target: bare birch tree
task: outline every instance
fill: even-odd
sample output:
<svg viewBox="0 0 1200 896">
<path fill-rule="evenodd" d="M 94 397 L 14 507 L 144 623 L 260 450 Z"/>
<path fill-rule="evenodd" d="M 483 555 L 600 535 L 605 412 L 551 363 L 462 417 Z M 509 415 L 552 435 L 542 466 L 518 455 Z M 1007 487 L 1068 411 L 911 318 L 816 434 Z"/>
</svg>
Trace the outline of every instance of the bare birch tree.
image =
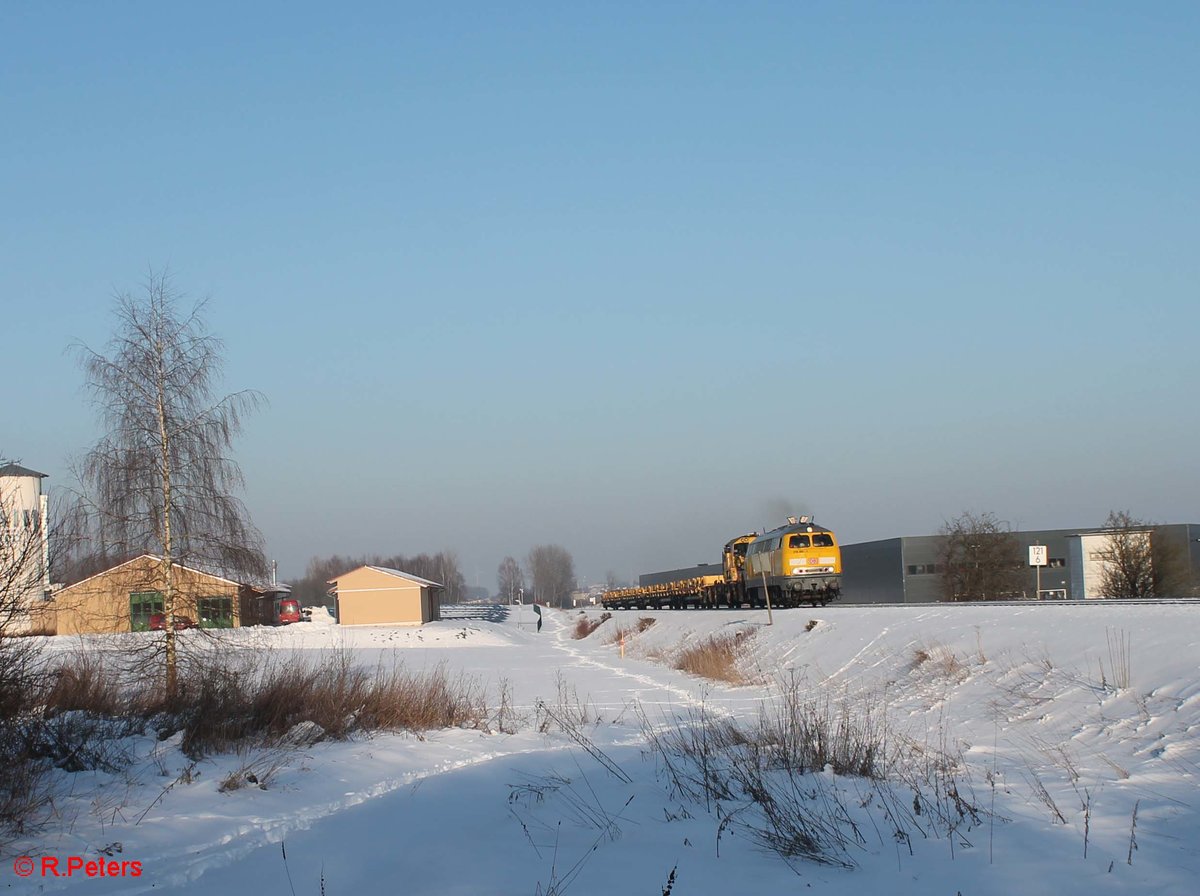
<svg viewBox="0 0 1200 896">
<path fill-rule="evenodd" d="M 103 353 L 77 345 L 89 392 L 106 432 L 86 456 L 82 472 L 95 513 L 94 529 L 105 552 L 120 555 L 147 552 L 160 557 L 163 587 L 165 686 L 169 696 L 177 691 L 177 649 L 175 623 L 178 596 L 174 568 L 181 564 L 240 581 L 265 578 L 266 566 L 260 538 L 236 492 L 244 485 L 240 470 L 229 454 L 234 436 L 240 431 L 243 415 L 260 405 L 261 394 L 250 390 L 214 397 L 223 362 L 224 344 L 209 332 L 202 316 L 203 302 L 182 311 L 168 275 L 151 272 L 140 295 L 120 294 L 116 303 L 117 330 Z"/>
</svg>

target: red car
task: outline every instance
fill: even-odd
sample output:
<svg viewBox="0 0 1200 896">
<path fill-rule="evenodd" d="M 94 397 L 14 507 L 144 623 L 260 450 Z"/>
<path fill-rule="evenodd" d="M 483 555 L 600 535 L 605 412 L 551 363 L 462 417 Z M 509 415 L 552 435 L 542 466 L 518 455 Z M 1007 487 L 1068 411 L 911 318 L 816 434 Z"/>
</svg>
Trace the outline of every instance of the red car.
<svg viewBox="0 0 1200 896">
<path fill-rule="evenodd" d="M 302 620 L 302 616 L 300 606 L 298 600 L 290 598 L 285 598 L 277 602 L 276 617 L 280 624 L 289 624 L 298 622 Z"/>
<path fill-rule="evenodd" d="M 174 616 L 174 627 L 176 631 L 196 628 L 197 624 L 189 617 L 177 614 Z M 161 631 L 166 629 L 166 614 L 158 613 L 151 615 L 149 622 L 149 629 L 155 631 Z"/>
</svg>

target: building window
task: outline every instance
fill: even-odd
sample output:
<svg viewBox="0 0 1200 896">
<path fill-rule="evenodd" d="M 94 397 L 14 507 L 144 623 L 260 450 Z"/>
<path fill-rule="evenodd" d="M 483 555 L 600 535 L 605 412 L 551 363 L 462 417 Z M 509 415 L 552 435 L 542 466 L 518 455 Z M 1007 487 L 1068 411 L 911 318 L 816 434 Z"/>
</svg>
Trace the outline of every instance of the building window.
<svg viewBox="0 0 1200 896">
<path fill-rule="evenodd" d="M 233 624 L 233 605 L 232 598 L 227 596 L 216 596 L 212 597 L 201 597 L 198 601 L 199 623 L 201 628 L 231 628 Z"/>
<path fill-rule="evenodd" d="M 131 631 L 148 631 L 152 615 L 164 612 L 163 595 L 157 591 L 131 593 L 129 598 L 131 627 Z"/>
<path fill-rule="evenodd" d="M 1066 558 L 1050 558 L 1047 564 L 1049 568 L 1062 568 L 1066 567 Z"/>
<path fill-rule="evenodd" d="M 929 563 L 927 564 L 916 564 L 907 566 L 907 571 L 909 575 L 932 575 L 941 571 L 936 563 Z"/>
</svg>

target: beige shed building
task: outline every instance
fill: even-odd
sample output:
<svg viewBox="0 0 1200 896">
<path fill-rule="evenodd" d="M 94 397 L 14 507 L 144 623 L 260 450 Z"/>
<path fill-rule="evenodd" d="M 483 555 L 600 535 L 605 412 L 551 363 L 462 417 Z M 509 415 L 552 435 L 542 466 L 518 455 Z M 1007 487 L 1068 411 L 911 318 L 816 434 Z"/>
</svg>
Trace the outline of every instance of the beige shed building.
<svg viewBox="0 0 1200 896">
<path fill-rule="evenodd" d="M 363 566 L 328 581 L 336 598 L 337 620 L 341 625 L 361 625 L 384 624 L 420 625 L 440 618 L 439 601 L 440 584 L 399 570 L 383 567 Z"/>
<path fill-rule="evenodd" d="M 147 630 L 152 615 L 163 612 L 164 572 L 161 557 L 145 554 L 59 590 L 41 610 L 40 629 L 59 634 L 114 633 Z M 254 602 L 262 592 L 231 580 L 176 564 L 172 576 L 176 593 L 175 612 L 205 627 L 235 627 L 252 621 Z"/>
</svg>

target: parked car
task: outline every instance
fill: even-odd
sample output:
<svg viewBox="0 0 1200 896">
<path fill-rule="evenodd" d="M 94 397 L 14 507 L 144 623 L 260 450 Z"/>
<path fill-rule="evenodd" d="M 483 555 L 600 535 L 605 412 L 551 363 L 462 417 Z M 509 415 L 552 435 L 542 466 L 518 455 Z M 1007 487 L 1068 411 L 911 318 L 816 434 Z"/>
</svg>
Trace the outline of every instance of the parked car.
<svg viewBox="0 0 1200 896">
<path fill-rule="evenodd" d="M 197 628 L 196 622 L 189 617 L 177 613 L 174 618 L 174 627 L 176 631 Z M 151 616 L 149 622 L 149 626 L 150 630 L 159 631 L 165 630 L 166 626 L 166 614 L 158 613 Z"/>
<path fill-rule="evenodd" d="M 274 611 L 276 624 L 284 625 L 302 621 L 302 615 L 300 605 L 297 599 L 289 597 L 284 597 L 275 601 Z"/>
</svg>

